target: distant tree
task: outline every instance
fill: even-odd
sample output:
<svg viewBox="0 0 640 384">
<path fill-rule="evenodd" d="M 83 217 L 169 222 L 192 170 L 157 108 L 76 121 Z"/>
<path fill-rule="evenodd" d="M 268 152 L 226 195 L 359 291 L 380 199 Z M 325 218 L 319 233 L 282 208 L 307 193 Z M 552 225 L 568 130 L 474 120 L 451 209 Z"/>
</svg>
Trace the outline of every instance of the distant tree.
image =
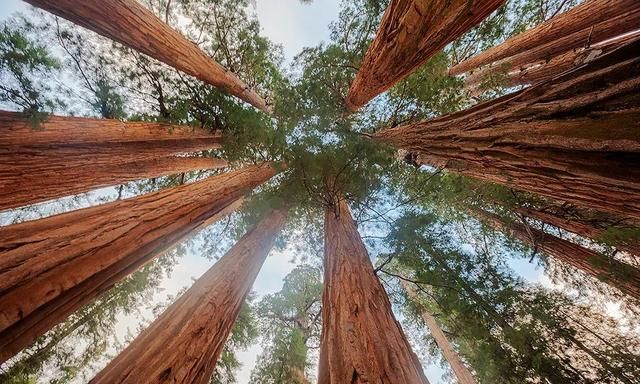
<svg viewBox="0 0 640 384">
<path fill-rule="evenodd" d="M 258 384 L 304 384 L 310 382 L 306 373 L 310 363 L 309 349 L 314 349 L 318 347 L 320 332 L 320 304 L 322 288 L 321 277 L 321 272 L 318 268 L 307 265 L 302 265 L 297 267 L 285 277 L 283 288 L 277 293 L 267 295 L 258 302 L 255 307 L 255 313 L 259 320 L 259 331 L 263 340 L 263 350 L 253 371 L 251 382 Z"/>
</svg>

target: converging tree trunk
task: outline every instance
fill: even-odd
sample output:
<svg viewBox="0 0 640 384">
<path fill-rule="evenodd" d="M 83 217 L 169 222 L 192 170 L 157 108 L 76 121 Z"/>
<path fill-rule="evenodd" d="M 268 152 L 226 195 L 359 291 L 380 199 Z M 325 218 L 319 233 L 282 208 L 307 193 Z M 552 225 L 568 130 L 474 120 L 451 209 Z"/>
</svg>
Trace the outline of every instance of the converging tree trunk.
<svg viewBox="0 0 640 384">
<path fill-rule="evenodd" d="M 473 211 L 472 214 L 476 215 L 481 220 L 497 230 L 505 232 L 514 238 L 547 255 L 563 263 L 567 264 L 616 288 L 622 292 L 636 299 L 640 299 L 640 270 L 617 260 L 609 258 L 589 249 L 518 222 L 509 222 L 497 215 L 484 211 Z"/>
<path fill-rule="evenodd" d="M 575 48 L 587 46 L 593 42 L 599 42 L 637 29 L 640 21 L 640 6 L 636 0 L 587 0 L 573 8 L 537 26 L 515 36 L 500 44 L 462 62 L 452 67 L 449 72 L 452 75 L 461 74 L 488 64 L 494 63 L 498 67 L 505 65 L 515 68 L 519 65 L 532 63 Z M 502 60 L 508 58 L 513 58 L 521 54 L 520 58 L 510 61 Z"/>
<path fill-rule="evenodd" d="M 417 305 L 421 316 L 429 329 L 430 334 L 434 339 L 440 350 L 450 366 L 459 384 L 475 384 L 475 380 L 469 370 L 462 361 L 438 324 L 434 316 L 428 312 L 421 303 L 415 290 L 407 281 L 402 280 L 401 283 L 409 298 Z"/>
<path fill-rule="evenodd" d="M 182 35 L 161 20 L 136 0 L 25 0 L 29 3 L 143 53 L 210 84 L 222 89 L 264 111 L 270 111 L 266 102 L 235 75 L 224 68 Z"/>
<path fill-rule="evenodd" d="M 374 138 L 418 154 L 418 162 L 443 167 L 455 172 L 577 205 L 626 217 L 640 218 L 640 149 L 640 93 L 636 91 L 640 86 L 640 42 L 635 41 L 574 70 L 521 91 L 477 105 L 467 110 L 412 124 L 384 129 L 375 134 Z"/>
<path fill-rule="evenodd" d="M 478 24 L 492 12 L 503 4 L 505 0 L 392 0 L 386 10 L 375 38 L 365 54 L 362 64 L 350 88 L 346 101 L 347 108 L 354 111 L 410 74 L 448 44 Z"/>
<path fill-rule="evenodd" d="M 550 207 L 549 209 L 542 209 L 518 206 L 513 209 L 515 213 L 581 236 L 594 241 L 599 242 L 603 241 L 609 230 L 623 232 L 621 238 L 613 240 L 610 245 L 615 246 L 618 250 L 626 252 L 632 255 L 640 257 L 640 239 L 636 238 L 624 238 L 624 232 L 631 232 L 640 233 L 640 228 L 630 225 L 626 225 L 623 220 L 612 217 L 587 217 L 583 215 L 575 210 L 566 210 L 559 206 Z"/>
<path fill-rule="evenodd" d="M 375 275 L 371 262 L 345 200 L 340 198 L 325 209 L 325 230 L 324 289 L 322 301 L 322 312 L 323 326 L 321 340 L 318 384 L 362 383 L 409 384 L 428 383 L 418 359 L 412 350 L 400 326 L 393 316 L 389 300 L 381 284 Z"/>
<path fill-rule="evenodd" d="M 73 312 L 108 290 L 115 284 L 203 225 L 219 219 L 235 201 L 274 175 L 277 171 L 270 165 L 252 166 L 197 182 L 133 198 L 0 228 L 0 363 L 5 361 Z"/>
<path fill-rule="evenodd" d="M 510 65 L 501 66 L 499 65 L 476 71 L 465 78 L 465 87 L 472 90 L 480 86 L 487 81 L 497 81 L 503 86 L 513 86 L 531 84 L 550 79 L 564 72 L 587 63 L 630 42 L 640 38 L 640 31 L 632 33 L 606 41 L 582 47 L 573 48 L 552 58 L 547 55 L 537 61 L 514 67 Z M 640 27 L 640 20 L 636 27 Z"/>
<path fill-rule="evenodd" d="M 151 122 L 123 122 L 117 120 L 51 116 L 35 130 L 21 113 L 0 111 L 0 210 L 31 204 L 87 191 L 91 189 L 148 177 L 154 177 L 193 170 L 222 167 L 226 163 L 216 159 L 172 157 L 175 153 L 190 152 L 220 147 L 221 135 L 199 128 Z"/>
<path fill-rule="evenodd" d="M 164 157 L 162 158 L 108 165 L 68 167 L 61 166 L 56 172 L 38 172 L 16 173 L 0 172 L 0 210 L 8 209 L 81 193 L 95 189 L 141 179 L 157 177 L 204 169 L 224 168 L 227 164 L 225 160 L 202 157 Z M 47 164 L 47 168 L 51 169 L 51 164 Z"/>
<path fill-rule="evenodd" d="M 75 145 L 80 146 L 116 144 L 143 142 L 148 143 L 153 142 L 176 141 L 180 139 L 196 140 L 201 139 L 208 140 L 212 144 L 220 144 L 222 137 L 220 133 L 211 132 L 206 129 L 158 122 L 126 121 L 67 116 L 50 115 L 35 128 L 23 113 L 6 111 L 0 111 L 0 148 L 4 150 L 15 148 L 26 149 L 42 148 L 51 149 Z"/>
<path fill-rule="evenodd" d="M 193 286 L 174 303 L 90 382 L 93 383 L 120 383 L 125 382 L 140 383 L 209 383 L 218 359 L 243 303 L 275 240 L 285 222 L 286 210 L 274 210 L 267 215 L 235 244 L 228 253 L 195 282 Z"/>
</svg>

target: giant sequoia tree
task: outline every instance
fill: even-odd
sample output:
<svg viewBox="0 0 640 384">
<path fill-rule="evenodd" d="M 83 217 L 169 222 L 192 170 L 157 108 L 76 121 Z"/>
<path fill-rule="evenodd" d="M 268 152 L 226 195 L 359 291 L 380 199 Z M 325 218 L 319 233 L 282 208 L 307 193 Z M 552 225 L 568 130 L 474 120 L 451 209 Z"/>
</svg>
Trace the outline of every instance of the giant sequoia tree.
<svg viewBox="0 0 640 384">
<path fill-rule="evenodd" d="M 2 171 L 0 175 L 0 210 L 39 202 L 89 191 L 93 189 L 145 178 L 151 178 L 202 169 L 225 167 L 226 161 L 200 157 L 177 157 L 172 155 L 199 150 L 206 150 L 220 147 L 221 135 L 199 128 L 147 122 L 123 122 L 115 120 L 49 116 L 39 124 L 38 130 L 34 131 L 29 122 L 22 114 L 0 111 L 0 142 Z"/>
<path fill-rule="evenodd" d="M 275 210 L 264 217 L 260 222 L 238 241 L 236 245 L 173 304 L 131 344 L 90 382 L 95 383 L 108 383 L 130 381 L 140 381 L 160 383 L 208 383 L 225 343 L 243 303 L 262 265 L 286 219 L 286 210 Z"/>
<path fill-rule="evenodd" d="M 30 3 L 99 33 L 168 64 L 188 74 L 221 88 L 263 110 L 268 111 L 268 107 L 263 99 L 250 89 L 235 75 L 227 71 L 218 63 L 214 61 L 176 31 L 163 22 L 150 11 L 134 0 L 124 1 L 88 1 L 80 3 L 76 1 L 60 1 L 32 0 Z M 106 22 L 102 18 L 109 18 Z"/>
<path fill-rule="evenodd" d="M 325 214 L 325 271 L 323 299 L 323 334 L 321 340 L 319 371 L 319 383 L 325 384 L 346 382 L 363 383 L 374 381 L 385 383 L 428 383 L 418 359 L 412 350 L 399 324 L 393 316 L 390 303 L 381 284 L 376 278 L 365 247 L 361 239 L 344 198 L 329 191 L 334 198 L 333 204 L 327 206 Z"/>
<path fill-rule="evenodd" d="M 418 154 L 418 162 L 446 168 L 455 172 L 582 206 L 636 218 L 640 217 L 640 191 L 634 165 L 638 162 L 637 105 L 638 58 L 636 53 L 640 46 L 639 42 L 633 42 L 579 68 L 521 91 L 477 105 L 464 111 L 420 122 L 384 129 L 375 134 L 375 138 Z"/>
<path fill-rule="evenodd" d="M 187 185 L 130 199 L 2 228 L 2 260 L 0 268 L 3 278 L 0 288 L 2 347 L 1 360 L 9 358 L 74 311 L 109 289 L 116 283 L 214 217 L 219 219 L 228 205 L 274 175 L 277 171 L 268 165 L 250 167 Z M 29 299 L 23 300 L 26 291 Z"/>
<path fill-rule="evenodd" d="M 293 59 L 293 71 L 284 71 L 279 47 L 264 37 L 249 0 L 113 1 L 31 1 L 57 14 L 9 21 L 0 32 L 0 101 L 3 109 L 21 111 L 0 113 L 1 198 L 10 202 L 0 221 L 18 223 L 0 228 L 0 344 L 3 381 L 76 380 L 234 383 L 242 361 L 233 353 L 259 336 L 264 345 L 250 382 L 299 384 L 313 381 L 312 367 L 318 366 L 320 383 L 363 382 L 424 383 L 439 349 L 461 382 L 634 383 L 639 374 L 638 305 L 637 259 L 639 219 L 637 113 L 638 35 L 617 36 L 637 27 L 638 6 L 629 0 L 566 1 L 511 0 L 496 10 L 502 1 L 344 1 L 326 44 L 307 48 Z M 280 292 L 244 301 L 284 221 L 283 203 L 289 210 L 276 257 L 305 263 L 288 275 Z M 205 272 L 175 296 L 159 297 L 168 284 Z M 477 60 L 485 56 L 487 66 L 462 79 L 448 74 Z M 479 209 L 509 236 L 490 231 L 467 214 Z M 506 71 L 505 80 L 467 92 L 464 86 Z M 198 254 L 214 260 L 232 248 L 207 271 L 196 269 Z M 426 321 L 437 344 L 424 341 L 425 326 L 411 327 L 416 321 Z M 399 279 L 415 288 L 410 300 L 397 290 Z M 139 326 L 122 339 L 124 316 Z M 227 164 L 227 173 L 188 170 Z M 74 197 L 15 209 L 19 205 L 63 196 Z M 517 91 L 504 87 L 525 82 L 536 85 Z M 89 197 L 96 206 L 73 211 Z M 94 188 L 114 184 L 119 187 L 93 194 Z M 380 140 L 408 150 L 398 154 Z M 379 92 L 385 95 L 362 106 Z M 185 241 L 196 230 L 202 235 Z"/>
</svg>

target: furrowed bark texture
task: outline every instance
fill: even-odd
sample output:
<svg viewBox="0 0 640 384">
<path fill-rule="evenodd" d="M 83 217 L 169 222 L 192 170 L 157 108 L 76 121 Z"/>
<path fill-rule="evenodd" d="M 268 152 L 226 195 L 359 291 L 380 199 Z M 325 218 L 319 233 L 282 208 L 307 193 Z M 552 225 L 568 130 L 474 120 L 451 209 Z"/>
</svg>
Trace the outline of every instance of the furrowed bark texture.
<svg viewBox="0 0 640 384">
<path fill-rule="evenodd" d="M 124 183 L 141 179 L 159 177 L 197 170 L 223 168 L 228 164 L 225 160 L 201 157 L 165 157 L 162 158 L 95 166 L 91 164 L 72 167 L 62 164 L 58 171 L 38 172 L 0 172 L 0 210 L 13 208 L 86 192 L 95 189 Z M 51 169 L 52 163 L 47 163 L 47 169 Z"/>
<path fill-rule="evenodd" d="M 137 197 L 28 222 L 0 228 L 0 362 L 5 361 L 76 310 L 88 303 L 149 261 L 203 225 L 221 217 L 227 207 L 275 174 L 275 169 L 268 165 L 250 167 L 216 176 L 197 182 Z"/>
<path fill-rule="evenodd" d="M 606 233 L 609 228 L 626 229 L 635 228 L 632 226 L 628 226 L 618 220 L 606 220 L 595 218 L 584 217 L 583 215 L 563 211 L 560 206 L 555 209 L 546 210 L 523 207 L 514 207 L 514 212 L 518 214 L 575 234 L 592 240 L 599 241 Z M 640 256 L 640 241 L 636 240 L 630 241 L 623 241 L 613 244 L 618 250 L 623 251 L 635 256 Z"/>
<path fill-rule="evenodd" d="M 636 0 L 587 0 L 573 8 L 537 26 L 515 36 L 500 44 L 454 66 L 448 71 L 452 75 L 457 75 L 494 62 L 521 54 L 530 55 L 522 64 L 528 64 L 544 58 L 545 53 L 547 58 L 564 51 L 582 46 L 588 46 L 590 42 L 598 42 L 637 29 L 639 4 Z M 514 62 L 523 62 L 519 59 Z M 538 59 L 530 59 L 534 56 Z"/>
<path fill-rule="evenodd" d="M 345 104 L 351 111 L 355 111 L 377 95 L 383 92 L 406 77 L 449 43 L 479 23 L 492 12 L 503 4 L 505 0 L 392 0 L 383 17 L 375 38 L 365 55 L 361 66 L 350 88 Z"/>
<path fill-rule="evenodd" d="M 510 67 L 509 65 L 502 67 L 498 65 L 489 67 L 485 70 L 479 70 L 471 74 L 465 78 L 465 86 L 470 89 L 474 89 L 487 80 L 491 80 L 493 76 L 500 76 L 499 80 L 503 86 L 513 86 L 531 84 L 548 80 L 564 72 L 587 63 L 603 55 L 640 38 L 640 32 L 636 32 L 627 35 L 603 42 L 584 47 L 573 48 L 568 51 L 561 54 L 550 59 L 546 57 L 539 61 L 519 68 L 513 68 L 514 70 L 503 75 L 496 75 L 496 72 L 501 71 Z M 640 21 L 637 26 L 640 27 Z M 636 14 L 640 15 L 640 11 Z"/>
<path fill-rule="evenodd" d="M 514 238 L 554 258 L 602 281 L 628 295 L 636 299 L 640 299 L 640 270 L 622 262 L 606 257 L 596 252 L 539 230 L 516 222 L 508 222 L 495 214 L 484 211 L 474 211 L 473 214 L 492 227 L 509 234 Z"/>
<path fill-rule="evenodd" d="M 91 381 L 91 383 L 121 383 L 125 382 L 138 383 L 209 383 L 216 364 L 243 303 L 262 265 L 286 219 L 286 210 L 274 210 L 243 236 L 233 248 L 210 269 L 188 290 Z"/>
<path fill-rule="evenodd" d="M 434 316 L 429 313 L 421 304 L 415 290 L 408 282 L 403 280 L 401 283 L 407 294 L 412 301 L 418 305 L 418 309 L 422 318 L 429 329 L 430 334 L 434 339 L 451 368 L 459 384 L 476 384 L 472 374 L 464 364 L 438 324 Z"/>
<path fill-rule="evenodd" d="M 374 138 L 418 154 L 418 162 L 444 167 L 455 172 L 584 207 L 640 219 L 640 150 L 640 55 L 640 43 L 635 41 L 574 70 L 521 91 L 478 105 L 466 110 L 429 120 L 379 131 Z"/>
<path fill-rule="evenodd" d="M 325 212 L 325 254 L 324 289 L 322 301 L 322 311 L 323 327 L 321 340 L 318 384 L 365 384 L 363 383 L 408 384 L 428 383 L 419 361 L 413 352 L 399 324 L 394 318 L 387 295 L 376 276 L 366 250 L 345 201 L 341 199 L 334 207 L 328 207 Z"/>
<path fill-rule="evenodd" d="M 36 148 L 43 147 L 51 149 L 60 146 L 105 144 L 112 143 L 152 142 L 175 141 L 181 139 L 206 139 L 218 144 L 221 142 L 222 136 L 217 133 L 212 133 L 205 129 L 186 126 L 155 122 L 149 122 L 123 121 L 111 119 L 100 119 L 51 115 L 35 129 L 21 112 L 0 111 L 0 149 L 5 150 L 9 148 Z"/>
<path fill-rule="evenodd" d="M 51 116 L 35 130 L 21 113 L 0 111 L 0 210 L 40 202 L 49 199 L 86 191 L 91 188 L 147 177 L 153 177 L 196 169 L 200 169 L 223 166 L 221 162 L 211 159 L 180 158 L 172 162 L 167 158 L 174 154 L 220 148 L 221 137 L 220 133 L 211 133 L 204 129 L 150 122 L 123 122 L 116 120 Z"/>
<path fill-rule="evenodd" d="M 201 80 L 224 90 L 266 112 L 270 109 L 264 100 L 253 91 L 233 73 L 229 72 L 181 34 L 162 21 L 136 0 L 26 0 L 31 4 L 93 31 L 154 58 Z"/>
</svg>

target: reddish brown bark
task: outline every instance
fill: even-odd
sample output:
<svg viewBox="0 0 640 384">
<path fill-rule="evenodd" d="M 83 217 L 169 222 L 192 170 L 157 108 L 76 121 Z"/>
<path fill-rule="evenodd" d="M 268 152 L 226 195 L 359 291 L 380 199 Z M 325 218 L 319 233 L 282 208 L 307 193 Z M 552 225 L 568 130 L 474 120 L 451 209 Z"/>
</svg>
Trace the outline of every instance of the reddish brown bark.
<svg viewBox="0 0 640 384">
<path fill-rule="evenodd" d="M 469 370 L 464 364 L 438 324 L 434 316 L 428 312 L 426 308 L 422 305 L 415 290 L 408 282 L 403 280 L 401 283 L 410 299 L 417 305 L 421 316 L 429 329 L 430 334 L 433 338 L 450 366 L 459 384 L 475 384 L 475 379 Z"/>
<path fill-rule="evenodd" d="M 640 149 L 640 95 L 637 91 L 640 84 L 640 44 L 637 40 L 570 72 L 521 91 L 473 107 L 467 110 L 412 124 L 382 130 L 373 137 L 418 154 L 419 162 L 443 167 L 456 172 L 580 206 L 640 219 Z"/>
<path fill-rule="evenodd" d="M 376 276 L 370 260 L 345 201 L 341 200 L 325 210 L 325 232 L 324 289 L 322 301 L 322 311 L 323 327 L 321 340 L 318 384 L 366 383 L 407 384 L 428 383 L 419 361 L 413 352 L 399 324 L 394 318 L 387 295 Z"/>
<path fill-rule="evenodd" d="M 591 61 L 630 42 L 640 38 L 640 32 L 636 32 L 585 47 L 574 48 L 550 59 L 546 57 L 539 61 L 520 67 L 520 68 L 502 75 L 496 75 L 496 71 L 501 71 L 510 66 L 503 67 L 497 66 L 489 67 L 485 70 L 479 70 L 471 74 L 465 78 L 465 86 L 470 89 L 474 89 L 486 81 L 490 81 L 492 76 L 499 76 L 498 80 L 500 81 L 501 85 L 510 86 L 533 84 L 537 82 L 548 80 L 555 76 Z M 637 26 L 640 27 L 640 21 Z"/>
<path fill-rule="evenodd" d="M 220 147 L 221 137 L 220 133 L 211 133 L 203 129 L 152 122 L 123 122 L 116 120 L 51 116 L 35 130 L 21 113 L 0 111 L 0 210 L 39 202 L 58 197 L 87 191 L 92 188 L 148 177 L 152 177 L 204 168 L 218 167 L 223 164 L 213 159 L 176 159 L 172 161 L 168 157 L 176 153 L 197 151 Z"/>
<path fill-rule="evenodd" d="M 209 383 L 215 366 L 243 303 L 262 265 L 286 219 L 286 210 L 273 210 L 237 242 L 235 246 L 209 270 L 195 282 L 193 286 L 174 303 L 90 382 L 93 383 L 120 383 L 124 382 L 139 383 Z"/>
<path fill-rule="evenodd" d="M 254 166 L 212 177 L 202 181 L 129 199 L 75 211 L 38 220 L 0 228 L 0 363 L 22 349 L 73 312 L 105 292 L 118 282 L 195 230 L 226 213 L 226 208 L 240 197 L 277 173 L 270 165 Z"/>
<path fill-rule="evenodd" d="M 5 111 L 0 111 L 0 148 L 36 148 L 43 147 L 51 149 L 61 146 L 106 144 L 113 143 L 151 142 L 176 141 L 180 139 L 195 140 L 199 139 L 208 140 L 213 144 L 221 144 L 222 135 L 218 133 L 212 133 L 205 129 L 157 122 L 148 122 L 124 121 L 109 119 L 100 119 L 79 117 L 51 115 L 35 129 L 22 113 Z"/>
<path fill-rule="evenodd" d="M 479 23 L 492 12 L 503 4 L 505 0 L 432 0 L 428 1 L 408 0 L 392 0 L 383 17 L 375 38 L 365 55 L 361 66 L 350 88 L 345 104 L 351 111 L 355 111 L 377 95 L 383 92 L 406 77 L 449 43 Z"/>
<path fill-rule="evenodd" d="M 46 164 L 49 171 L 36 170 L 21 172 L 0 172 L 0 210 L 8 209 L 81 193 L 99 188 L 147 178 L 152 178 L 203 169 L 224 168 L 227 164 L 225 160 L 201 157 L 164 157 L 155 159 L 95 166 L 90 164 L 73 167 L 66 166 L 63 163 L 57 171 L 51 172 L 51 163 Z"/>
<path fill-rule="evenodd" d="M 591 218 L 574 211 L 568 212 L 560 207 L 550 207 L 550 209 L 537 209 L 525 207 L 514 207 L 514 212 L 518 214 L 541 222 L 595 241 L 600 241 L 605 235 L 610 228 L 623 230 L 637 228 L 632 226 L 625 225 L 623 221 L 610 218 L 605 219 L 595 217 Z M 628 241 L 621 241 L 613 244 L 618 250 L 627 252 L 632 255 L 640 256 L 640 240 L 630 240 Z"/>
<path fill-rule="evenodd" d="M 636 0 L 587 0 L 581 4 L 539 25 L 509 39 L 502 43 L 456 65 L 450 69 L 450 74 L 455 75 L 463 73 L 479 67 L 521 54 L 529 55 L 527 59 L 518 59 L 513 66 L 532 63 L 540 59 L 548 58 L 573 48 L 587 45 L 591 42 L 598 42 L 638 28 L 638 13 L 640 6 Z"/>
<path fill-rule="evenodd" d="M 516 239 L 544 253 L 561 262 L 569 265 L 612 286 L 624 293 L 636 299 L 640 299 L 640 270 L 622 262 L 608 258 L 596 252 L 571 242 L 554 236 L 518 222 L 508 222 L 495 214 L 484 211 L 474 211 L 476 215 L 483 221 L 498 230 L 506 232 Z"/>
<path fill-rule="evenodd" d="M 135 0 L 26 0 L 31 4 L 59 16 L 152 57 L 199 79 L 224 90 L 264 111 L 268 112 L 269 108 L 264 100 L 253 91 L 233 73 L 229 72 L 182 35 L 163 22 L 150 11 Z"/>
</svg>

